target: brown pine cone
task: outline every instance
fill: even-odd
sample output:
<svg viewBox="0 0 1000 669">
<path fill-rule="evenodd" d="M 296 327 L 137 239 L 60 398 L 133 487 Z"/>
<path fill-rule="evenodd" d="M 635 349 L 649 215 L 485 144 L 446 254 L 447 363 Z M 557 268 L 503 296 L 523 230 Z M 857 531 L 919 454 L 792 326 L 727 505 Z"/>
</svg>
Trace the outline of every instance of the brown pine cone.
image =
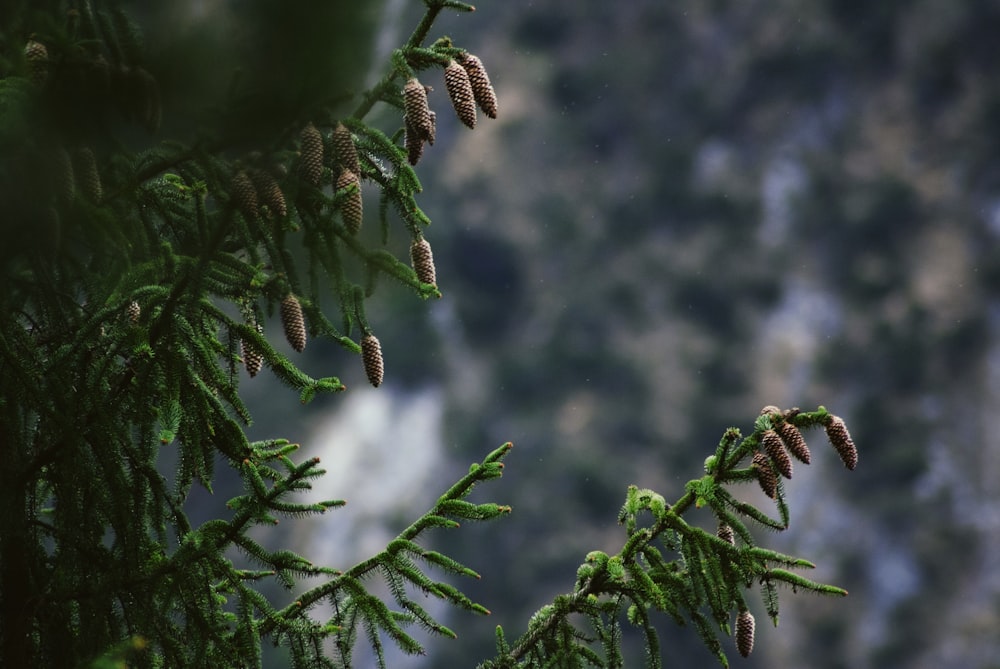
<svg viewBox="0 0 1000 669">
<path fill-rule="evenodd" d="M 322 179 L 324 152 L 322 133 L 310 122 L 300 133 L 300 159 L 299 168 L 302 178 L 314 186 L 319 186 Z"/>
<path fill-rule="evenodd" d="M 374 387 L 378 387 L 382 383 L 384 375 L 384 362 L 379 340 L 373 334 L 366 334 L 361 341 L 363 363 L 367 378 Z"/>
<path fill-rule="evenodd" d="M 280 304 L 280 315 L 286 339 L 293 349 L 301 353 L 306 346 L 307 336 L 304 318 L 300 302 L 293 294 L 288 294 Z"/>
<path fill-rule="evenodd" d="M 241 339 L 241 347 L 242 355 L 245 367 L 248 373 L 251 378 L 255 377 L 260 371 L 263 365 L 263 357 L 259 351 L 250 343 Z M 258 333 L 262 333 L 263 330 L 259 323 L 256 327 Z"/>
<path fill-rule="evenodd" d="M 339 121 L 333 131 L 332 138 L 332 144 L 339 163 L 341 167 L 357 174 L 361 172 L 357 150 L 352 136 L 350 130 L 342 123 Z"/>
<path fill-rule="evenodd" d="M 419 237 L 411 242 L 410 251 L 411 263 L 419 281 L 427 284 L 436 285 L 436 274 L 432 251 L 430 244 L 423 237 Z"/>
<path fill-rule="evenodd" d="M 475 100 L 479 107 L 489 118 L 493 119 L 497 117 L 498 109 L 497 98 L 488 74 L 479 58 L 471 54 L 465 54 L 460 61 L 462 65 L 468 73 Z"/>
<path fill-rule="evenodd" d="M 141 315 L 141 308 L 138 302 L 133 300 L 126 306 L 126 314 L 131 324 L 137 324 Z"/>
<path fill-rule="evenodd" d="M 735 631 L 737 648 L 741 656 L 747 657 L 751 654 L 754 644 L 755 622 L 753 615 L 748 611 L 744 610 L 739 613 L 737 618 Z"/>
<path fill-rule="evenodd" d="M 434 134 L 432 121 L 425 88 L 415 77 L 411 77 L 405 85 L 403 90 L 404 102 L 404 111 L 407 123 L 411 126 L 419 137 L 424 140 L 431 140 Z"/>
<path fill-rule="evenodd" d="M 772 499 L 776 499 L 778 479 L 770 460 L 767 456 L 759 452 L 755 452 L 752 459 L 753 466 L 756 470 L 758 482 L 765 495 Z"/>
<path fill-rule="evenodd" d="M 339 191 L 354 186 L 353 192 L 348 194 L 343 202 L 341 212 L 345 226 L 351 235 L 356 235 L 360 230 L 363 218 L 363 203 L 358 175 L 344 168 L 338 177 L 335 190 Z"/>
<path fill-rule="evenodd" d="M 405 124 L 405 147 L 407 151 L 408 161 L 411 165 L 416 165 L 422 156 L 424 148 L 424 140 L 419 133 L 409 122 L 409 118 L 404 118 Z"/>
<path fill-rule="evenodd" d="M 733 528 L 729 525 L 725 523 L 720 523 L 717 530 L 717 536 L 721 539 L 732 545 L 735 545 L 735 536 Z"/>
<path fill-rule="evenodd" d="M 48 51 L 45 45 L 33 39 L 29 39 L 25 47 L 24 54 L 28 69 L 28 76 L 31 82 L 36 85 L 40 85 L 44 83 L 48 75 Z"/>
<path fill-rule="evenodd" d="M 779 473 L 783 476 L 788 479 L 792 478 L 793 468 L 791 459 L 788 453 L 785 449 L 780 436 L 773 430 L 767 430 L 762 434 L 761 443 L 765 453 L 769 456 L 774 463 Z"/>
<path fill-rule="evenodd" d="M 251 171 L 250 176 L 258 196 L 259 202 L 264 205 L 271 218 L 284 219 L 287 215 L 287 204 L 283 193 L 275 178 L 266 171 L 260 169 Z"/>
<path fill-rule="evenodd" d="M 453 60 L 448 63 L 444 71 L 445 85 L 453 106 L 459 119 L 469 128 L 474 128 L 476 123 L 476 103 L 468 72 L 464 68 Z"/>
<path fill-rule="evenodd" d="M 250 221 L 257 218 L 259 205 L 258 194 L 253 182 L 246 171 L 241 170 L 233 177 L 230 189 L 232 197 L 237 207 L 246 220 Z"/>
<path fill-rule="evenodd" d="M 807 444 L 800 430 L 793 424 L 786 422 L 782 422 L 775 425 L 775 430 L 779 435 L 786 448 L 794 457 L 805 464 L 810 464 L 811 460 L 811 454 Z"/>
<path fill-rule="evenodd" d="M 852 439 L 842 418 L 838 416 L 830 416 L 825 426 L 825 430 L 830 441 L 845 465 L 850 470 L 854 470 L 858 462 L 858 451 Z"/>
</svg>

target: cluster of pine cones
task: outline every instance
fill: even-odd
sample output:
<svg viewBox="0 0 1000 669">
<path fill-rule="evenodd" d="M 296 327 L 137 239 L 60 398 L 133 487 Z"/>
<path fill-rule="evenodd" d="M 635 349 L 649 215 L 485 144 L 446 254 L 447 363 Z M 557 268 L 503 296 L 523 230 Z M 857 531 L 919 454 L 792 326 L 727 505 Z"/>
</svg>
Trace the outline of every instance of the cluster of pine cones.
<svg viewBox="0 0 1000 669">
<path fill-rule="evenodd" d="M 303 352 L 307 342 L 307 332 L 301 303 L 294 294 L 289 293 L 280 303 L 280 317 L 286 339 L 291 347 L 298 352 Z M 384 363 L 379 340 L 370 332 L 366 332 L 361 341 L 362 359 L 367 378 L 373 386 L 378 387 L 382 382 L 384 374 Z M 248 373 L 252 378 L 262 369 L 263 357 L 253 345 L 245 341 L 242 344 L 242 357 Z M 254 322 L 254 326 L 260 334 L 263 328 Z"/>
<path fill-rule="evenodd" d="M 498 111 L 497 98 L 488 74 L 480 59 L 472 54 L 463 53 L 448 62 L 444 69 L 445 86 L 457 117 L 469 128 L 475 128 L 477 116 L 477 106 L 489 117 L 495 119 Z M 434 145 L 436 116 L 429 107 L 426 87 L 415 77 L 410 77 L 403 89 L 405 137 L 405 145 L 410 164 L 416 165 L 423 153 L 424 143 Z"/>
<path fill-rule="evenodd" d="M 362 174 L 357 147 L 350 129 L 341 121 L 331 128 L 327 140 L 321 130 L 310 122 L 299 133 L 298 175 L 306 182 L 317 187 L 322 185 L 329 147 L 333 150 L 329 161 L 333 174 L 332 184 L 344 225 L 349 234 L 357 235 L 362 227 L 363 209 L 360 178 Z M 476 125 L 477 107 L 492 119 L 497 117 L 497 98 L 489 77 L 479 57 L 463 52 L 448 62 L 444 69 L 445 86 L 458 117 L 470 129 Z M 261 217 L 279 220 L 287 216 L 287 206 L 281 188 L 272 174 L 264 169 L 241 169 L 231 178 L 230 191 L 234 204 L 248 221 Z M 412 76 L 403 87 L 405 142 L 408 161 L 415 166 L 422 154 L 424 143 L 434 144 L 436 115 L 428 107 L 427 88 Z M 281 303 L 280 315 L 286 338 L 294 350 L 302 352 L 306 344 L 306 327 L 300 302 L 294 294 L 288 294 Z M 431 245 L 418 231 L 410 244 L 411 265 L 419 283 L 436 286 L 436 273 Z M 384 375 L 384 363 L 379 340 L 367 329 L 361 341 L 362 359 L 367 377 L 373 386 L 380 386 Z M 243 342 L 243 359 L 250 377 L 254 376 L 262 369 L 263 357 L 247 342 Z"/>
<path fill-rule="evenodd" d="M 761 410 L 761 415 L 769 415 L 772 428 L 765 430 L 761 437 L 760 450 L 754 453 L 752 462 L 760 487 L 767 496 L 773 499 L 777 496 L 779 475 L 790 479 L 792 475 L 792 455 L 805 465 L 811 462 L 811 453 L 798 427 L 790 421 L 800 412 L 794 408 L 783 411 L 776 406 L 768 405 Z M 830 442 L 847 468 L 853 471 L 858 463 L 858 452 L 842 418 L 831 414 L 826 417 L 823 425 Z M 736 620 L 735 637 L 737 648 L 741 656 L 748 657 L 754 647 L 755 619 L 747 609 L 740 610 Z M 717 537 L 735 546 L 735 535 L 732 527 L 723 522 L 718 526 Z"/>
<path fill-rule="evenodd" d="M 351 235 L 357 235 L 361 228 L 363 213 L 360 180 L 361 169 L 358 152 L 351 131 L 341 122 L 337 122 L 326 142 L 321 131 L 312 123 L 307 124 L 299 134 L 298 175 L 313 186 L 322 186 L 324 168 L 327 164 L 328 146 L 332 148 L 331 164 L 334 176 L 332 185 L 340 203 L 340 211 L 345 227 Z M 260 217 L 280 220 L 287 216 L 287 206 L 284 195 L 274 175 L 268 169 L 240 169 L 231 180 L 230 189 L 234 204 L 244 217 L 251 221 Z M 280 316 L 286 340 L 295 351 L 302 352 L 307 344 L 307 331 L 301 303 L 294 294 L 288 293 L 280 303 Z M 362 356 L 367 377 L 377 387 L 383 378 L 383 364 L 380 346 L 374 336 L 367 332 L 362 341 Z M 429 283 L 434 283 L 434 269 L 429 244 L 421 238 L 414 240 L 412 252 L 417 276 Z M 262 368 L 263 356 L 251 343 L 244 341 L 242 345 L 242 357 L 249 375 L 254 377 Z M 261 326 L 255 322 L 250 324 L 261 332 Z"/>
<path fill-rule="evenodd" d="M 787 479 L 792 477 L 793 469 L 792 456 L 804 464 L 809 464 L 811 460 L 810 451 L 800 430 L 790 420 L 800 412 L 796 409 L 790 409 L 783 412 L 777 407 L 770 405 L 762 408 L 761 415 L 769 415 L 771 419 L 772 429 L 764 431 L 761 437 L 760 450 L 754 453 L 751 464 L 756 471 L 758 481 L 764 493 L 772 499 L 776 498 L 778 486 L 778 474 Z M 841 417 L 830 414 L 824 424 L 827 437 L 846 467 L 851 470 L 856 468 L 858 461 L 858 451 Z"/>
</svg>

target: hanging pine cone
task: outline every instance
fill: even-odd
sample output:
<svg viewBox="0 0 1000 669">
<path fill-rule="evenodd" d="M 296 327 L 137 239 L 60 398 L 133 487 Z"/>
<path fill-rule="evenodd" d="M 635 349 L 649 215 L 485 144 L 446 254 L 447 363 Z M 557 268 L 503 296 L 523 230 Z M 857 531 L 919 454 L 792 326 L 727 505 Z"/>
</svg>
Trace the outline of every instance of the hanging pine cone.
<svg viewBox="0 0 1000 669">
<path fill-rule="evenodd" d="M 461 64 L 467 71 L 476 103 L 489 118 L 493 119 L 497 118 L 498 108 L 497 97 L 487 72 L 479 58 L 471 54 L 465 54 L 461 59 Z"/>
<path fill-rule="evenodd" d="M 782 476 L 788 479 L 792 478 L 793 468 L 791 458 L 785 449 L 781 439 L 777 433 L 773 430 L 767 430 L 762 434 L 761 443 L 765 453 L 769 456 Z"/>
<path fill-rule="evenodd" d="M 256 191 L 260 203 L 264 205 L 272 218 L 284 219 L 287 215 L 287 204 L 283 193 L 275 178 L 266 171 L 257 169 L 252 171 L 249 175 Z"/>
<path fill-rule="evenodd" d="M 775 425 L 775 430 L 779 435 L 784 445 L 794 457 L 805 464 L 810 464 L 811 460 L 811 454 L 807 444 L 800 430 L 793 424 L 786 422 L 782 422 Z"/>
<path fill-rule="evenodd" d="M 432 251 L 430 244 L 422 236 L 411 241 L 410 252 L 411 263 L 419 281 L 426 284 L 436 285 L 436 274 Z"/>
<path fill-rule="evenodd" d="M 365 372 L 368 379 L 373 386 L 377 387 L 382 383 L 384 374 L 384 362 L 379 340 L 373 335 L 369 333 L 364 336 L 361 342 L 362 352 L 362 356 Z"/>
<path fill-rule="evenodd" d="M 255 377 L 260 371 L 263 365 L 263 357 L 259 351 L 249 342 L 245 340 L 241 340 L 241 351 L 245 367 L 248 373 L 251 378 Z M 259 324 L 255 326 L 258 333 L 264 332 Z"/>
<path fill-rule="evenodd" d="M 755 452 L 752 459 L 752 465 L 756 471 L 758 483 L 765 495 L 772 499 L 776 499 L 778 479 L 770 460 L 767 456 L 760 452 Z"/>
<path fill-rule="evenodd" d="M 361 173 L 357 149 L 350 131 L 342 122 L 338 122 L 333 131 L 332 138 L 332 144 L 340 166 L 356 174 Z"/>
<path fill-rule="evenodd" d="M 280 315 L 286 339 L 293 349 L 301 353 L 306 346 L 307 336 L 304 318 L 300 302 L 293 294 L 288 294 L 280 304 Z"/>
<path fill-rule="evenodd" d="M 735 632 L 737 649 L 741 656 L 747 657 L 751 654 L 754 643 L 755 621 L 753 616 L 749 611 L 745 610 L 739 613 L 737 619 Z"/>
<path fill-rule="evenodd" d="M 300 161 L 299 168 L 302 178 L 314 186 L 319 186 L 322 179 L 324 152 L 322 133 L 310 122 L 300 133 Z"/>
<path fill-rule="evenodd" d="M 27 64 L 29 80 L 36 85 L 40 85 L 44 83 L 48 75 L 48 54 L 47 47 L 43 44 L 33 39 L 29 39 L 25 47 L 24 54 Z"/>
<path fill-rule="evenodd" d="M 256 188 L 246 171 L 241 170 L 233 177 L 230 188 L 230 193 L 237 207 L 241 213 L 248 221 L 256 219 L 258 215 L 259 202 Z"/>
<path fill-rule="evenodd" d="M 717 530 L 717 536 L 721 539 L 732 545 L 735 545 L 735 537 L 733 528 L 729 525 L 725 523 L 720 523 Z"/>
<path fill-rule="evenodd" d="M 450 60 L 444 71 L 445 85 L 453 106 L 459 119 L 469 128 L 474 128 L 476 123 L 476 105 L 473 91 L 468 72 L 460 65 L 453 60 Z"/>
<path fill-rule="evenodd" d="M 341 212 L 345 226 L 351 235 L 356 235 L 360 230 L 363 218 L 363 204 L 358 175 L 344 168 L 338 177 L 335 190 L 340 191 L 353 186 L 353 192 L 347 194 L 341 206 Z"/>
<path fill-rule="evenodd" d="M 433 144 L 433 125 L 425 88 L 415 77 L 411 77 L 405 85 L 403 90 L 404 102 L 404 111 L 407 123 L 412 127 L 421 139 L 428 140 Z"/>
<path fill-rule="evenodd" d="M 858 462 L 858 451 L 852 439 L 842 418 L 831 415 L 825 425 L 825 430 L 829 440 L 845 465 L 850 470 L 854 470 Z"/>
<path fill-rule="evenodd" d="M 93 151 L 88 147 L 83 147 L 75 152 L 75 172 L 80 187 L 86 198 L 95 204 L 101 202 L 103 195 L 102 185 Z"/>
<path fill-rule="evenodd" d="M 135 325 L 138 323 L 141 313 L 141 308 L 138 302 L 132 301 L 126 306 L 126 314 L 131 324 Z"/>
<path fill-rule="evenodd" d="M 408 162 L 412 165 L 416 165 L 422 156 L 424 148 L 424 138 L 420 136 L 419 132 L 410 124 L 408 118 L 404 118 L 405 124 L 405 147 L 407 152 Z"/>
</svg>

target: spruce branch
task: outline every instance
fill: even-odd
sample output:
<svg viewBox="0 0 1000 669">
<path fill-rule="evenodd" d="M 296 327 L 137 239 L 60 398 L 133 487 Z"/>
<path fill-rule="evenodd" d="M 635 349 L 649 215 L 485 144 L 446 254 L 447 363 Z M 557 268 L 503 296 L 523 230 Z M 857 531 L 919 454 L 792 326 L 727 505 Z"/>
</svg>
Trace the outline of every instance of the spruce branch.
<svg viewBox="0 0 1000 669">
<path fill-rule="evenodd" d="M 423 652 L 422 648 L 399 627 L 399 620 L 408 619 L 417 622 L 425 629 L 444 636 L 455 636 L 452 631 L 439 623 L 407 594 L 407 588 L 411 587 L 463 609 L 480 614 L 490 614 L 486 608 L 472 601 L 457 588 L 446 582 L 434 580 L 415 564 L 415 559 L 454 575 L 479 579 L 478 573 L 450 557 L 423 547 L 416 541 L 432 528 L 457 528 L 460 520 L 491 520 L 510 514 L 510 507 L 491 503 L 474 504 L 464 500 L 478 484 L 502 476 L 502 460 L 511 450 L 513 444 L 507 443 L 492 451 L 481 463 L 472 464 L 469 472 L 447 490 L 430 509 L 414 521 L 387 544 L 386 549 L 342 572 L 329 581 L 297 596 L 295 600 L 271 618 L 261 621 L 259 629 L 262 635 L 268 635 L 304 616 L 314 606 L 325 599 L 331 601 L 339 611 L 337 618 L 339 627 L 350 630 L 361 624 L 372 643 L 379 643 L 377 630 L 384 631 L 407 652 Z M 363 579 L 377 573 L 383 576 L 397 605 L 401 607 L 404 618 L 399 619 L 379 600 L 368 594 L 362 583 Z"/>
<path fill-rule="evenodd" d="M 714 454 L 705 460 L 706 476 L 689 481 L 682 496 L 670 505 L 656 491 L 630 486 L 618 517 L 627 535 L 619 553 L 590 552 L 578 570 L 574 590 L 558 597 L 534 615 L 525 633 L 512 644 L 498 628 L 497 656 L 479 665 L 484 669 L 584 662 L 599 666 L 622 666 L 621 648 L 614 622 L 623 617 L 644 631 L 650 666 L 659 666 L 659 642 L 648 611 L 663 612 L 679 624 L 690 623 L 723 667 L 729 664 L 717 633 L 731 634 L 730 616 L 747 610 L 743 592 L 758 583 L 769 615 L 776 621 L 778 608 L 776 582 L 819 594 L 845 596 L 845 589 L 807 579 L 787 568 L 814 568 L 811 561 L 758 546 L 743 517 L 780 532 L 788 527 L 787 506 L 780 495 L 776 501 L 782 521 L 773 520 L 753 505 L 737 500 L 725 486 L 749 482 L 742 461 L 764 448 L 765 434 L 775 429 L 771 417 L 762 413 L 751 434 L 744 438 L 734 427 L 725 432 Z M 690 510 L 707 506 L 730 531 L 732 541 L 683 520 Z M 839 425 L 822 406 L 817 411 L 788 413 L 779 419 L 799 428 Z M 753 645 L 745 615 L 737 626 L 739 651 L 746 656 Z M 574 617 L 582 615 L 590 622 L 591 635 L 577 628 Z M 593 645 L 599 642 L 604 656 L 595 655 Z"/>
</svg>

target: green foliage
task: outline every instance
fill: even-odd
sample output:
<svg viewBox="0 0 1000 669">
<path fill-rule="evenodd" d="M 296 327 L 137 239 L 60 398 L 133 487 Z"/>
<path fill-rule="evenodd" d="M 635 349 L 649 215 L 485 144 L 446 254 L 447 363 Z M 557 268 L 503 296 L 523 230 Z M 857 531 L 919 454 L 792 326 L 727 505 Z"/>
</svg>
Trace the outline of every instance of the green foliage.
<svg viewBox="0 0 1000 669">
<path fill-rule="evenodd" d="M 775 500 L 782 519 L 775 519 L 749 503 L 739 501 L 728 489 L 758 479 L 753 467 L 742 466 L 758 451 L 764 434 L 775 424 L 788 423 L 797 429 L 829 425 L 832 416 L 822 407 L 813 413 L 790 410 L 781 414 L 767 406 L 749 436 L 743 437 L 734 427 L 726 431 L 715 453 L 706 460 L 706 476 L 688 482 L 685 493 L 673 504 L 667 504 L 662 494 L 630 485 L 618 519 L 627 531 L 623 547 L 615 556 L 593 550 L 579 568 L 574 588 L 537 612 L 523 635 L 511 644 L 501 628 L 497 629 L 497 657 L 480 665 L 482 669 L 558 666 L 624 667 L 621 625 L 627 622 L 644 634 L 649 666 L 660 667 L 662 661 L 654 614 L 663 614 L 679 625 L 690 624 L 723 666 L 729 666 L 719 635 L 731 635 L 733 614 L 748 610 L 745 592 L 756 587 L 775 626 L 778 622 L 777 584 L 827 595 L 846 596 L 846 590 L 810 580 L 788 569 L 814 568 L 808 560 L 786 555 L 759 545 L 749 527 L 756 525 L 779 531 L 788 528 L 787 507 L 780 487 Z M 705 506 L 718 522 L 719 531 L 710 532 L 683 519 L 686 513 Z"/>
<path fill-rule="evenodd" d="M 424 299 L 440 294 L 387 249 L 391 222 L 409 240 L 430 224 L 414 198 L 422 188 L 399 141 L 362 120 L 377 103 L 401 107 L 400 83 L 421 69 L 438 65 L 459 51 L 449 44 L 421 47 L 441 10 L 472 8 L 451 2 L 431 2 L 407 45 L 395 52 L 390 69 L 372 90 L 354 97 L 338 76 L 321 89 L 314 77 L 269 79 L 267 75 L 235 81 L 217 121 L 190 140 L 164 140 L 129 151 L 138 130 L 153 134 L 164 124 L 162 84 L 146 67 L 141 30 L 117 4 L 97 2 L 19 15 L 18 29 L 32 30 L 28 48 L 5 33 L 3 43 L 24 52 L 8 54 L 0 86 L 0 178 L 5 212 L 2 291 L 3 475 L 2 583 L 5 610 L 23 612 L 3 630 L 5 666 L 69 666 L 89 657 L 125 657 L 136 666 L 248 666 L 261 663 L 260 644 L 265 637 L 289 647 L 296 666 L 321 665 L 323 640 L 337 635 L 340 664 L 350 664 L 350 640 L 362 627 L 381 658 L 383 632 L 410 653 L 422 650 L 401 626 L 414 621 L 432 632 L 454 636 L 406 594 L 410 586 L 474 611 L 484 611 L 452 586 L 432 580 L 426 567 L 471 576 L 471 570 L 414 542 L 430 529 L 504 515 L 508 507 L 462 502 L 474 483 L 498 476 L 503 448 L 458 484 L 382 554 L 341 575 L 288 551 L 269 549 L 252 537 L 251 529 L 336 508 L 342 501 L 306 502 L 300 496 L 322 472 L 316 460 L 293 461 L 296 446 L 281 440 L 249 442 L 244 431 L 252 418 L 240 395 L 240 363 L 255 355 L 304 402 L 345 388 L 336 376 L 314 378 L 301 369 L 260 327 L 288 294 L 297 295 L 305 321 L 283 315 L 283 326 L 336 342 L 349 354 L 361 353 L 356 339 L 372 328 L 363 308 L 378 275 L 389 275 Z M 347 227 L 344 208 L 360 204 L 359 186 L 334 189 L 342 157 L 325 148 L 317 181 L 303 178 L 298 133 L 311 122 L 327 135 L 340 119 L 354 135 L 361 174 L 399 214 L 386 219 L 379 244 Z M 240 476 L 245 492 L 227 503 L 232 515 L 192 526 L 187 503 L 194 483 L 211 490 L 220 465 Z M 259 583 L 271 579 L 290 590 L 304 577 L 327 577 L 327 582 L 280 609 L 262 596 Z M 378 572 L 387 581 L 401 614 L 368 593 L 360 578 Z M 323 600 L 340 612 L 327 624 L 308 620 L 308 612 Z M 282 17 L 286 21 L 340 19 L 312 2 L 314 13 Z M 247 103 L 270 95 L 282 101 L 250 117 Z M 83 150 L 98 154 L 97 168 L 69 160 Z M 296 42 L 304 72 L 313 46 Z"/>
<path fill-rule="evenodd" d="M 304 402 L 346 389 L 337 376 L 310 377 L 262 327 L 279 310 L 286 339 L 325 338 L 358 356 L 360 338 L 377 329 L 364 308 L 385 275 L 426 299 L 441 294 L 392 251 L 394 238 L 422 239 L 430 220 L 420 208 L 413 129 L 404 119 L 404 83 L 427 70 L 442 68 L 466 53 L 445 37 L 423 46 L 441 11 L 474 9 L 455 0 L 424 0 L 425 11 L 406 43 L 392 53 L 385 75 L 366 91 L 354 94 L 347 80 L 315 76 L 340 63 L 315 51 L 330 35 L 314 30 L 293 53 L 294 76 L 235 77 L 213 124 L 148 145 L 149 134 L 189 125 L 164 117 L 163 78 L 146 69 L 144 38 L 129 14 L 113 2 L 46 3 L 11 24 L 31 35 L 26 48 L 4 31 L 0 107 L 0 204 L 5 213 L 0 292 L 0 428 L 0 594 L 5 612 L 0 661 L 4 666 L 261 666 L 264 640 L 284 647 L 294 667 L 348 667 L 361 637 L 385 667 L 387 641 L 409 655 L 425 652 L 408 627 L 447 637 L 456 636 L 415 599 L 416 591 L 476 614 L 490 613 L 452 584 L 431 575 L 480 578 L 470 567 L 420 544 L 431 530 L 504 517 L 510 506 L 467 501 L 474 485 L 500 477 L 510 443 L 491 452 L 378 554 L 340 572 L 287 550 L 269 548 L 255 537 L 281 519 L 323 514 L 344 501 L 302 501 L 322 471 L 317 458 L 296 462 L 297 445 L 281 439 L 249 441 L 246 431 L 252 415 L 240 396 L 241 366 L 257 358 Z M 788 527 L 788 508 L 777 486 L 778 520 L 729 494 L 725 486 L 758 478 L 754 469 L 741 466 L 776 420 L 802 427 L 829 424 L 822 411 L 761 417 L 747 439 L 729 430 L 706 471 L 673 506 L 655 492 L 631 487 L 620 517 L 627 539 L 619 554 L 590 553 L 573 589 L 536 614 L 523 638 L 509 645 L 498 628 L 498 657 L 484 666 L 622 665 L 622 622 L 643 630 L 654 667 L 661 657 L 652 612 L 690 623 L 725 664 L 716 628 L 727 632 L 731 611 L 747 609 L 741 590 L 760 580 L 769 614 L 777 618 L 776 584 L 842 595 L 787 570 L 811 564 L 755 545 L 746 519 L 776 530 Z M 195 524 L 189 500 L 196 483 L 211 492 L 220 466 L 240 478 L 244 491 L 227 502 L 228 516 Z M 682 520 L 686 510 L 706 506 L 740 538 L 739 547 Z M 342 125 L 348 130 L 361 181 L 341 182 L 348 160 L 332 136 Z M 307 2 L 282 20 L 300 28 L 312 9 L 329 30 L 341 15 Z M 379 191 L 378 230 L 358 229 L 365 190 Z M 378 129 L 365 120 L 377 105 L 393 110 L 397 127 Z M 303 133 L 310 125 L 321 133 L 323 149 L 308 148 Z M 263 593 L 271 581 L 290 593 L 280 605 Z M 384 599 L 371 593 L 372 576 L 388 586 Z M 302 312 L 279 307 L 291 295 Z M 316 618 L 321 604 L 332 612 L 326 620 Z M 301 591 L 305 577 L 322 581 Z M 97 154 L 96 167 L 79 156 Z"/>
</svg>

